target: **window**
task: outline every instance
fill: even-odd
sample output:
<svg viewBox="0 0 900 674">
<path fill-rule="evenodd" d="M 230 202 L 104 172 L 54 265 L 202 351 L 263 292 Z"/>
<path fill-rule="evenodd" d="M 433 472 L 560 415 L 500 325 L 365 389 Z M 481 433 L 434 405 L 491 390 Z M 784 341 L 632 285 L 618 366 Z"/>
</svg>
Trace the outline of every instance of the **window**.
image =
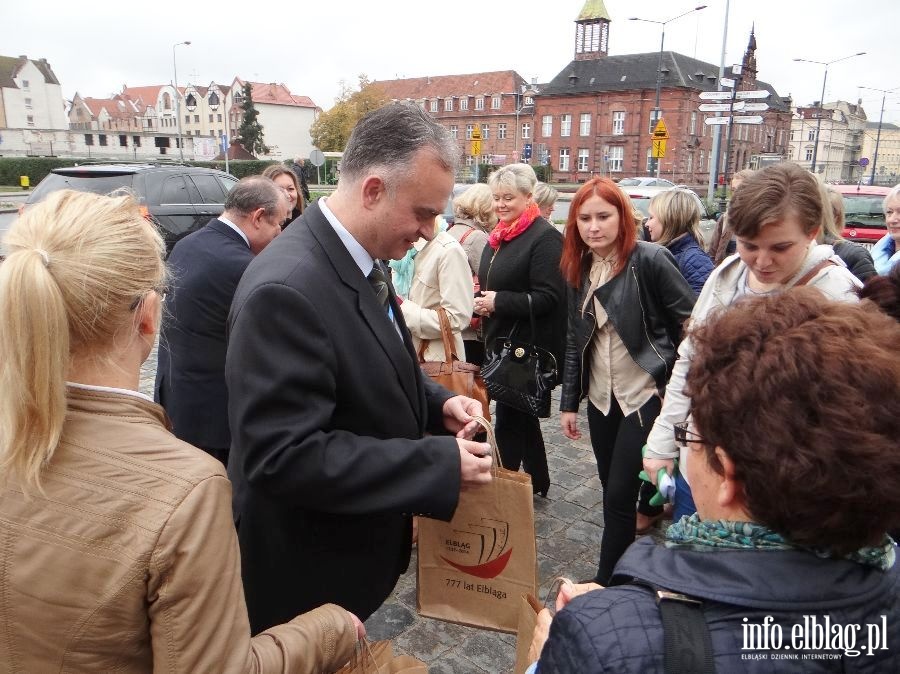
<svg viewBox="0 0 900 674">
<path fill-rule="evenodd" d="M 567 137 L 571 135 L 572 118 L 572 114 L 561 114 L 560 131 L 560 136 Z"/>
<path fill-rule="evenodd" d="M 591 113 L 581 113 L 580 118 L 580 125 L 579 136 L 590 136 L 591 118 Z"/>
<path fill-rule="evenodd" d="M 807 148 L 805 154 L 805 161 L 809 161 L 808 162 L 812 160 L 813 153 L 813 149 L 811 148 Z"/>
<path fill-rule="evenodd" d="M 469 106 L 469 102 L 468 97 L 462 97 L 459 102 L 459 109 L 463 111 L 468 110 Z"/>
<path fill-rule="evenodd" d="M 608 169 L 610 173 L 617 172 L 622 172 L 623 168 L 624 150 L 624 146 L 614 146 L 609 149 Z"/>
<path fill-rule="evenodd" d="M 697 113 L 695 112 L 691 112 L 690 123 L 689 134 L 696 135 L 696 131 Z"/>
<path fill-rule="evenodd" d="M 814 141 L 815 139 L 815 129 L 813 128 L 808 130 L 807 135 L 807 140 L 810 141 Z"/>
<path fill-rule="evenodd" d="M 489 124 L 482 124 L 481 127 L 481 131 L 482 139 L 485 140 L 489 139 L 489 134 L 490 128 Z"/>
<path fill-rule="evenodd" d="M 220 122 L 220 124 L 223 120 L 222 115 L 223 114 L 219 113 L 217 115 L 217 122 Z"/>
<path fill-rule="evenodd" d="M 577 166 L 578 170 L 583 172 L 588 171 L 589 159 L 589 149 L 578 149 L 578 161 Z"/>
<path fill-rule="evenodd" d="M 563 171 L 569 171 L 569 166 L 570 152 L 568 148 L 561 148 L 559 151 L 559 161 L 558 170 Z"/>
<path fill-rule="evenodd" d="M 29 80 L 24 80 L 23 78 L 22 83 L 22 88 L 27 91 L 30 87 L 30 83 Z"/>
<path fill-rule="evenodd" d="M 553 115 L 543 115 L 542 118 L 542 137 L 552 137 L 552 125 Z"/>
<path fill-rule="evenodd" d="M 661 110 L 652 110 L 650 114 L 650 121 L 648 133 L 652 134 L 658 121 L 661 116 Z"/>
<path fill-rule="evenodd" d="M 492 156 L 488 154 L 484 154 L 482 155 L 481 156 L 481 163 L 484 164 L 492 164 Z"/>
<path fill-rule="evenodd" d="M 646 167 L 646 171 L 649 173 L 655 169 L 654 163 L 654 159 L 652 156 L 652 148 L 648 148 L 646 158 L 647 156 Z"/>
<path fill-rule="evenodd" d="M 107 135 L 103 134 L 99 134 L 98 137 L 99 145 L 102 146 L 107 146 L 108 144 L 107 139 Z"/>
<path fill-rule="evenodd" d="M 458 129 L 457 125 L 450 125 L 449 130 L 450 135 L 453 139 L 457 139 L 458 137 Z"/>
<path fill-rule="evenodd" d="M 133 146 L 136 147 L 140 147 L 141 145 L 141 137 L 139 136 L 133 136 L 132 138 Z"/>
<path fill-rule="evenodd" d="M 223 204 L 225 196 L 221 185 L 214 175 L 195 174 L 191 176 L 191 180 L 198 189 L 203 203 L 210 204 Z"/>
<path fill-rule="evenodd" d="M 498 123 L 498 139 L 506 139 L 507 127 L 506 123 Z"/>
<path fill-rule="evenodd" d="M 698 169 L 702 172 L 704 171 L 704 161 L 705 157 L 704 150 L 700 150 L 699 153 Z"/>
<path fill-rule="evenodd" d="M 183 176 L 172 176 L 166 180 L 161 191 L 160 204 L 187 204 L 191 203 Z M 158 147 L 164 147 L 158 143 Z M 158 142 L 161 139 L 157 138 Z"/>
<path fill-rule="evenodd" d="M 119 135 L 119 146 L 122 147 L 127 147 L 127 135 Z"/>
<path fill-rule="evenodd" d="M 439 100 L 435 99 L 431 101 L 430 102 L 430 112 L 437 112 L 438 110 L 438 101 Z"/>
<path fill-rule="evenodd" d="M 521 131 L 521 139 L 530 139 L 531 135 L 531 125 L 528 121 L 522 124 Z"/>
<path fill-rule="evenodd" d="M 208 117 L 210 123 L 212 123 L 214 120 L 214 116 L 211 112 Z"/>
<path fill-rule="evenodd" d="M 472 124 L 467 124 L 466 129 L 466 140 L 471 140 L 474 127 L 474 125 Z"/>
<path fill-rule="evenodd" d="M 497 110 L 501 108 L 501 95 L 497 94 L 492 96 L 491 103 L 491 109 Z"/>
<path fill-rule="evenodd" d="M 625 111 L 614 111 L 612 114 L 612 131 L 613 135 L 623 135 L 624 133 Z"/>
<path fill-rule="evenodd" d="M 534 104 L 534 100 L 533 97 L 529 96 L 525 96 L 524 99 L 524 105 L 528 106 Z"/>
<path fill-rule="evenodd" d="M 484 108 L 484 98 L 482 97 L 476 97 L 475 100 L 475 109 L 478 110 L 483 110 Z"/>
<path fill-rule="evenodd" d="M 689 152 L 687 156 L 687 172 L 692 174 L 693 170 L 693 152 Z"/>
<path fill-rule="evenodd" d="M 27 97 L 24 100 L 25 108 L 28 109 L 32 109 L 32 99 Z"/>
<path fill-rule="evenodd" d="M 199 136 L 200 135 L 200 131 L 199 129 L 195 129 L 193 132 L 194 137 L 195 136 Z"/>
<path fill-rule="evenodd" d="M 451 112 L 453 111 L 453 99 L 451 98 L 446 98 L 444 101 L 444 111 Z"/>
<path fill-rule="evenodd" d="M 194 116 L 194 121 L 195 123 L 199 123 L 200 122 L 200 118 L 199 114 L 195 115 Z"/>
<path fill-rule="evenodd" d="M 185 115 L 185 123 L 190 123 L 191 119 L 191 116 L 189 115 Z"/>
</svg>

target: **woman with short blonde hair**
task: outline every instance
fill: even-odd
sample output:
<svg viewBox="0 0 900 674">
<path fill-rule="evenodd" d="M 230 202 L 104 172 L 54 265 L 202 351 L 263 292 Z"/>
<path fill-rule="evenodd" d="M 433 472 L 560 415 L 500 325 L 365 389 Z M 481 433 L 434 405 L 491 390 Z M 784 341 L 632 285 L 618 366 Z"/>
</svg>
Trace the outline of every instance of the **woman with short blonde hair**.
<svg viewBox="0 0 900 674">
<path fill-rule="evenodd" d="M 698 295 L 713 269 L 713 262 L 700 245 L 701 237 L 699 229 L 700 210 L 697 201 L 696 195 L 683 188 L 675 188 L 654 195 L 649 204 L 649 218 L 646 225 L 651 241 L 668 248 L 677 261 L 680 272 L 688 282 L 694 292 Z"/>
<path fill-rule="evenodd" d="M 554 188 L 546 183 L 539 181 L 534 191 L 534 199 L 541 212 L 541 216 L 552 223 L 551 218 L 552 212 L 559 195 L 558 191 Z"/>
<path fill-rule="evenodd" d="M 845 226 L 845 212 L 843 200 L 843 196 L 833 188 L 823 185 L 824 195 L 831 207 L 830 212 L 830 217 L 823 217 L 823 226 L 817 238 L 817 243 L 823 243 L 831 245 L 838 256 L 844 261 L 848 268 L 860 281 L 864 282 L 877 274 L 872 257 L 868 250 L 858 243 L 843 239 L 842 232 Z"/>
</svg>

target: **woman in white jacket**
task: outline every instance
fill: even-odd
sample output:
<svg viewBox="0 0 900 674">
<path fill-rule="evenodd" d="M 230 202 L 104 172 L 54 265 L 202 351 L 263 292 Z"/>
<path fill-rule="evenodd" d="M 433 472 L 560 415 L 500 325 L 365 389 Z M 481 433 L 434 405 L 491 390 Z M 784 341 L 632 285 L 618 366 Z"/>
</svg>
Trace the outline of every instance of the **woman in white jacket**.
<svg viewBox="0 0 900 674">
<path fill-rule="evenodd" d="M 737 241 L 737 254 L 727 258 L 712 272 L 695 305 L 688 326 L 695 326 L 703 322 L 713 311 L 722 310 L 744 297 L 776 294 L 794 286 L 807 285 L 816 288 L 832 300 L 857 301 L 856 290 L 861 285 L 829 245 L 817 245 L 816 237 L 829 207 L 816 178 L 796 164 L 785 162 L 764 169 L 747 178 L 729 206 L 729 221 Z M 696 511 L 685 476 L 685 454 L 676 446 L 672 425 L 686 420 L 690 412 L 689 400 L 684 391 L 685 377 L 690 365 L 693 351 L 690 329 L 678 348 L 678 358 L 667 386 L 663 407 L 648 438 L 644 453 L 644 468 L 654 482 L 661 467 L 673 474 L 675 461 L 680 456 L 680 466 L 675 478 L 676 487 L 673 517 L 675 521 Z"/>
</svg>

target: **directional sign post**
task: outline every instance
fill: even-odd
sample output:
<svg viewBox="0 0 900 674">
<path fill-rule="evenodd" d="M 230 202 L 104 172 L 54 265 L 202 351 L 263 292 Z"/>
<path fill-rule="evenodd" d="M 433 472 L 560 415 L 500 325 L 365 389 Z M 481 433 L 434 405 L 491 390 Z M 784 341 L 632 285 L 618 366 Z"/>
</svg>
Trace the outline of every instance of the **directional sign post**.
<svg viewBox="0 0 900 674">
<path fill-rule="evenodd" d="M 702 104 L 698 107 L 699 111 L 706 112 L 718 112 L 741 111 L 745 109 L 746 104 L 742 101 L 738 101 L 733 104 L 729 103 L 724 103 Z"/>
<path fill-rule="evenodd" d="M 702 100 L 730 100 L 732 97 L 732 92 L 726 91 L 711 91 L 707 92 L 701 92 L 698 97 Z"/>
<path fill-rule="evenodd" d="M 479 127 L 475 126 L 473 129 L 471 135 L 471 143 L 470 154 L 477 159 L 477 158 L 481 153 L 481 145 L 482 135 Z"/>
<path fill-rule="evenodd" d="M 666 151 L 666 141 L 670 138 L 665 122 L 661 116 L 657 122 L 652 133 L 651 152 L 651 157 L 656 159 L 656 177 L 658 178 L 660 174 L 660 164 L 659 159 L 665 157 Z"/>
</svg>

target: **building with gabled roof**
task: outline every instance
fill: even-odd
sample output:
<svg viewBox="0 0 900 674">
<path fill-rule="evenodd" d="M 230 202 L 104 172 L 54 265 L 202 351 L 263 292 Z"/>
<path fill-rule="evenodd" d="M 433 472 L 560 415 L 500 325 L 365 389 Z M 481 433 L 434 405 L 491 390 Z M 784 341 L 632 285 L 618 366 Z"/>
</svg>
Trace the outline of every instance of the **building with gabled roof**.
<svg viewBox="0 0 900 674">
<path fill-rule="evenodd" d="M 818 100 L 813 105 L 795 107 L 793 115 L 790 135 L 789 158 L 812 172 L 820 174 L 825 182 L 840 183 L 853 183 L 865 172 L 858 161 L 863 155 L 863 144 L 867 120 L 866 114 L 861 105 L 842 101 L 824 103 L 820 109 Z M 818 129 L 818 153 L 814 152 Z M 814 153 L 816 157 L 816 166 L 811 166 Z"/>
<path fill-rule="evenodd" d="M 264 142 L 270 149 L 268 156 L 274 160 L 282 160 L 300 157 L 308 157 L 313 148 L 310 132 L 310 128 L 317 118 L 320 109 L 309 97 L 292 94 L 289 88 L 283 83 L 270 83 L 250 82 L 253 105 L 259 114 L 257 119 L 263 128 Z M 230 87 L 230 98 L 233 103 L 229 108 L 229 123 L 233 136 L 237 135 L 243 116 L 241 105 L 245 81 L 239 77 L 235 77 Z"/>
<path fill-rule="evenodd" d="M 29 59 L 25 54 L 17 57 L 0 56 L 0 136 L 0 154 L 52 154 L 54 144 L 60 149 L 65 141 L 66 120 L 65 103 L 60 84 L 49 63 L 44 59 Z"/>
</svg>

